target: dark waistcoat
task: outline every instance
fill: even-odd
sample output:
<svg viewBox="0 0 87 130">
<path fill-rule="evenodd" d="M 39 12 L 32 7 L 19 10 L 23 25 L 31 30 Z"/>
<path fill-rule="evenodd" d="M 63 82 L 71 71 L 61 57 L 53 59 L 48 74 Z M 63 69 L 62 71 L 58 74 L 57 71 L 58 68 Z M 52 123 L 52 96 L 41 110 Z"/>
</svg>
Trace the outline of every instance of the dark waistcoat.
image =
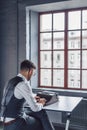
<svg viewBox="0 0 87 130">
<path fill-rule="evenodd" d="M 19 99 L 15 98 L 14 94 L 11 99 L 6 108 L 5 115 L 5 117 L 9 117 L 16 118 L 22 115 L 22 109 L 24 101 L 24 99 Z"/>
<path fill-rule="evenodd" d="M 20 77 L 16 76 L 17 77 L 12 78 L 8 83 L 5 88 L 2 101 L 1 108 L 1 116 L 7 117 L 18 118 L 16 117 L 20 116 L 21 112 L 21 109 L 23 105 L 24 101 L 24 99 L 17 99 L 14 95 L 14 91 L 15 87 L 18 83 L 23 81 L 24 80 Z"/>
</svg>

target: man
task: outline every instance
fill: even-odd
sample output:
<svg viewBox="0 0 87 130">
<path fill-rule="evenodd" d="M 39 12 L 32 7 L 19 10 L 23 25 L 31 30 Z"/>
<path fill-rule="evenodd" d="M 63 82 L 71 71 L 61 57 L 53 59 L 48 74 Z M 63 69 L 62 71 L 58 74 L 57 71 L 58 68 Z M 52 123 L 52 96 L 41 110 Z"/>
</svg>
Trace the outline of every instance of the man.
<svg viewBox="0 0 87 130">
<path fill-rule="evenodd" d="M 29 81 L 34 74 L 34 72 L 36 68 L 34 64 L 30 61 L 29 60 L 25 60 L 21 63 L 20 68 L 20 73 L 15 77 L 10 80 L 5 87 L 2 100 L 2 107 L 1 111 L 2 119 L 4 123 L 4 130 L 38 130 L 38 123 L 31 125 L 32 124 L 31 121 L 35 122 L 34 121 L 32 118 L 33 117 L 37 118 L 41 123 L 43 127 L 41 130 L 52 130 L 54 129 L 52 125 L 49 121 L 46 113 L 44 109 L 43 111 L 43 106 L 45 105 L 46 101 L 43 97 L 38 99 L 37 95 L 35 98 L 33 95 L 32 90 L 30 86 L 28 81 Z M 26 101 L 29 106 L 31 110 L 31 114 L 30 115 L 26 115 L 26 113 L 21 110 L 25 101 Z"/>
</svg>

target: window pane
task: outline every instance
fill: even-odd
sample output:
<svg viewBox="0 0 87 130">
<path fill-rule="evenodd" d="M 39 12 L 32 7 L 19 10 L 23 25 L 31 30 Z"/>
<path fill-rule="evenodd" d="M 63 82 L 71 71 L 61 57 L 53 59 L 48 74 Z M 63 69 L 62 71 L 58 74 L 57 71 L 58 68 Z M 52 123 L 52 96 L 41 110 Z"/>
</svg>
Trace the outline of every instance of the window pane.
<svg viewBox="0 0 87 130">
<path fill-rule="evenodd" d="M 65 16 L 64 13 L 57 13 L 53 14 L 53 30 L 55 31 L 60 30 L 64 30 L 65 17 L 63 16 Z"/>
<path fill-rule="evenodd" d="M 53 67 L 56 68 L 64 68 L 64 51 L 54 51 L 53 54 Z"/>
<path fill-rule="evenodd" d="M 80 51 L 69 51 L 68 54 L 68 68 L 80 68 Z"/>
<path fill-rule="evenodd" d="M 51 43 L 52 43 L 51 33 L 41 33 L 40 36 L 40 49 L 42 50 L 46 50 L 51 49 L 52 45 Z"/>
<path fill-rule="evenodd" d="M 82 88 L 87 89 L 87 70 L 83 70 L 82 73 Z"/>
<path fill-rule="evenodd" d="M 68 73 L 68 87 L 71 88 L 80 88 L 80 71 L 78 70 L 69 70 Z"/>
<path fill-rule="evenodd" d="M 40 59 L 41 63 L 41 68 L 51 68 L 51 51 L 41 51 L 40 57 L 41 55 Z"/>
<path fill-rule="evenodd" d="M 44 86 L 51 86 L 51 70 L 47 69 L 41 69 L 41 84 L 39 85 Z"/>
<path fill-rule="evenodd" d="M 69 12 L 68 15 L 68 28 L 69 30 L 74 29 L 80 29 L 81 27 L 81 11 L 71 11 L 73 12 Z"/>
<path fill-rule="evenodd" d="M 53 49 L 64 49 L 64 32 L 56 32 L 58 33 L 53 33 Z"/>
<path fill-rule="evenodd" d="M 43 14 L 45 15 L 40 15 L 40 30 L 41 32 L 46 31 L 51 31 L 52 29 L 52 14 Z"/>
<path fill-rule="evenodd" d="M 80 49 L 80 31 L 69 31 L 68 36 L 68 49 Z"/>
<path fill-rule="evenodd" d="M 87 49 L 87 29 L 86 31 L 82 31 L 82 49 Z"/>
<path fill-rule="evenodd" d="M 85 49 L 82 53 L 82 67 L 83 69 L 87 69 L 87 49 L 85 52 Z"/>
<path fill-rule="evenodd" d="M 87 28 L 87 10 L 83 10 L 85 11 L 82 11 L 82 27 L 83 29 Z"/>
<path fill-rule="evenodd" d="M 53 73 L 53 86 L 55 86 L 58 87 L 56 86 L 60 87 L 64 87 L 64 70 L 54 70 Z"/>
</svg>

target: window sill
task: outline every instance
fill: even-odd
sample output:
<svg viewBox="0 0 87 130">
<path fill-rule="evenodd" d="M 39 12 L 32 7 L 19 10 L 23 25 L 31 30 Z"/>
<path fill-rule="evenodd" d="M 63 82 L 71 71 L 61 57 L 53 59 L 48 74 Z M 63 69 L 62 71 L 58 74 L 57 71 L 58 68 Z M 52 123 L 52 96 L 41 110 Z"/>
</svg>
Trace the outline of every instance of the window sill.
<svg viewBox="0 0 87 130">
<path fill-rule="evenodd" d="M 55 90 L 51 88 L 40 88 L 40 87 L 32 90 L 35 92 L 45 90 L 53 91 L 59 93 L 59 95 L 70 96 L 82 97 L 87 98 L 87 91 L 83 90 L 71 90 L 59 89 L 55 89 Z"/>
</svg>

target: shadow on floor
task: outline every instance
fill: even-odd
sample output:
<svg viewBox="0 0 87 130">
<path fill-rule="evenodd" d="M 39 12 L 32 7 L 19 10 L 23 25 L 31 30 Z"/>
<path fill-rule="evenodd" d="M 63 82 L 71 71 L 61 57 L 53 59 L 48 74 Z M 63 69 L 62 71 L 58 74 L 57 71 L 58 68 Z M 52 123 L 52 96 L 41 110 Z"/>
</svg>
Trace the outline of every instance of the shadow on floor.
<svg viewBox="0 0 87 130">
<path fill-rule="evenodd" d="M 87 127 L 76 126 L 70 125 L 69 128 L 69 130 L 87 130 Z M 65 130 L 65 125 L 63 124 L 54 124 L 55 130 Z"/>
</svg>

